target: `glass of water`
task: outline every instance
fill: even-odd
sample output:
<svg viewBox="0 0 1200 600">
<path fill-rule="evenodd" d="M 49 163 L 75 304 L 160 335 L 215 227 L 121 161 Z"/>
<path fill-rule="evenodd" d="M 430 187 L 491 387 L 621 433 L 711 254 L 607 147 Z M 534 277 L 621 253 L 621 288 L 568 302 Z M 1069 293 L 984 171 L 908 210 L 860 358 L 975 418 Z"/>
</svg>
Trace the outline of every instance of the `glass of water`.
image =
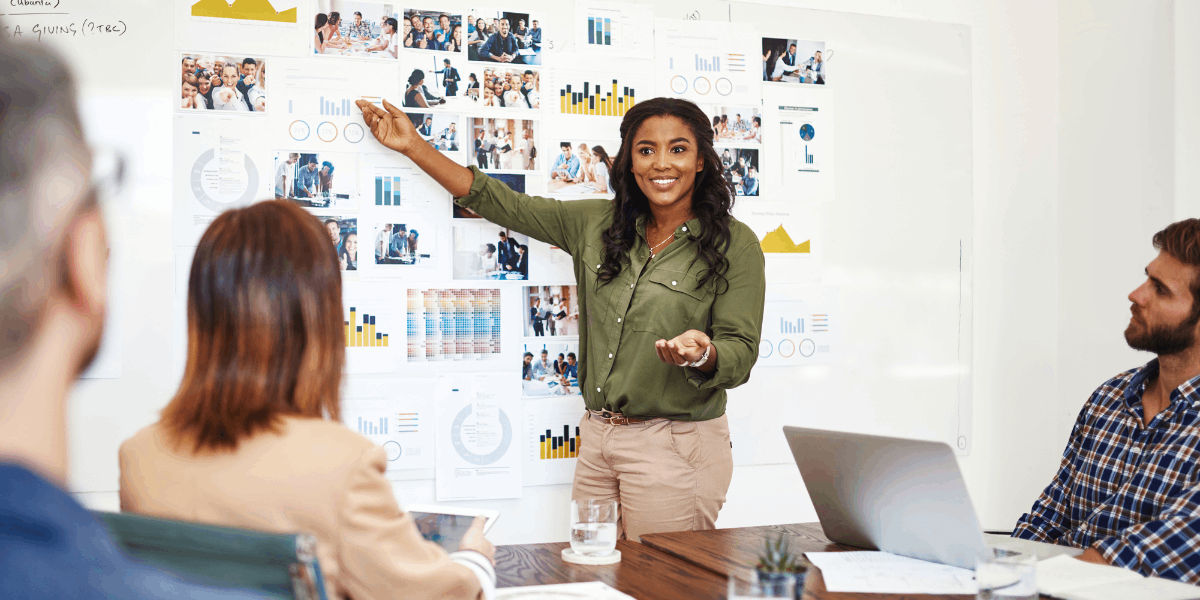
<svg viewBox="0 0 1200 600">
<path fill-rule="evenodd" d="M 605 556 L 610 554 L 616 549 L 618 509 L 616 500 L 588 500 L 571 500 L 570 522 L 571 532 L 570 542 L 572 550 L 578 555 Z"/>
<path fill-rule="evenodd" d="M 1038 596 L 1036 576 L 1036 555 L 997 548 L 990 548 L 987 553 L 976 559 L 975 579 L 978 585 L 977 600 L 1037 600 Z"/>
</svg>

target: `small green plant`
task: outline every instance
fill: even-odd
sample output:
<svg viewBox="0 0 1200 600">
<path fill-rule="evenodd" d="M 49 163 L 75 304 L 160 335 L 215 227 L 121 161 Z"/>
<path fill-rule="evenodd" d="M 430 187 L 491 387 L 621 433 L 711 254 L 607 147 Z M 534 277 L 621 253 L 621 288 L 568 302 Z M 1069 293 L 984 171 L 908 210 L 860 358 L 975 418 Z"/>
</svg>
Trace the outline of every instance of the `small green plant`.
<svg viewBox="0 0 1200 600">
<path fill-rule="evenodd" d="M 765 542 L 765 549 L 759 556 L 755 568 L 762 573 L 801 573 L 807 570 L 808 563 L 801 555 L 793 555 L 790 551 L 790 543 L 787 534 L 781 534 L 772 541 L 769 537 Z"/>
</svg>

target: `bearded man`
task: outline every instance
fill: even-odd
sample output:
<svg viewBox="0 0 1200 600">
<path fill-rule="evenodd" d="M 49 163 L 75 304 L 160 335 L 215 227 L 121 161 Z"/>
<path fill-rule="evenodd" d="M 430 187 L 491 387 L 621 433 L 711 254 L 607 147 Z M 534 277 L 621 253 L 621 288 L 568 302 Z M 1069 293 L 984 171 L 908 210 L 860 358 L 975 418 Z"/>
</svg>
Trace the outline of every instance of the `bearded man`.
<svg viewBox="0 0 1200 600">
<path fill-rule="evenodd" d="M 1169 226 L 1152 237 L 1158 255 L 1145 269 L 1147 280 L 1129 295 L 1132 315 L 1124 337 L 1132 348 L 1157 354 L 1149 363 L 1120 374 L 1101 385 L 1086 402 L 1074 426 L 1058 472 L 1028 512 L 1019 519 L 1013 537 L 1084 548 L 1083 560 L 1127 568 L 1140 573 L 1197 584 L 1200 580 L 1200 343 L 1200 219 L 1188 219 Z"/>
</svg>

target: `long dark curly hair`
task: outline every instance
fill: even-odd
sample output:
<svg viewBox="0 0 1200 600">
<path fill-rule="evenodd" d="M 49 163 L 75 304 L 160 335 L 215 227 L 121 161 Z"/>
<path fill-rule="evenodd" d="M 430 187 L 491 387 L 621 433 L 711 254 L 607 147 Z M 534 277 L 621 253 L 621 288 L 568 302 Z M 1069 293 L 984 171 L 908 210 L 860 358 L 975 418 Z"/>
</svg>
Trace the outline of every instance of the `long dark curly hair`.
<svg viewBox="0 0 1200 600">
<path fill-rule="evenodd" d="M 703 224 L 697 241 L 697 260 L 703 260 L 707 267 L 701 274 L 698 289 L 712 283 L 717 293 L 723 293 L 728 284 L 725 275 L 730 265 L 725 253 L 730 243 L 730 214 L 736 195 L 734 185 L 723 177 L 721 162 L 713 145 L 713 131 L 706 115 L 696 104 L 685 100 L 666 98 L 654 98 L 637 104 L 625 114 L 620 129 L 622 140 L 611 175 L 614 192 L 612 225 L 602 234 L 604 257 L 599 272 L 599 279 L 602 285 L 614 280 L 629 262 L 628 253 L 637 240 L 636 222 L 639 216 L 650 216 L 649 201 L 638 185 L 632 171 L 634 137 L 643 123 L 651 117 L 666 116 L 679 118 L 690 130 L 695 139 L 703 168 L 696 176 L 692 199 L 692 214 Z"/>
</svg>

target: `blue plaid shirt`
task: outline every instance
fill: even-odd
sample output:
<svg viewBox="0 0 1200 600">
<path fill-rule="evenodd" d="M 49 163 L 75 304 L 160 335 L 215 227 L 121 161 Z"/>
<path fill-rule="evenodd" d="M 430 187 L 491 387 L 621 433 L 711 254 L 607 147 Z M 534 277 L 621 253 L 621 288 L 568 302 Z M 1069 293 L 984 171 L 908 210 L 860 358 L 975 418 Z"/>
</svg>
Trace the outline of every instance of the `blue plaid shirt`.
<svg viewBox="0 0 1200 600">
<path fill-rule="evenodd" d="M 1170 404 L 1147 425 L 1143 423 L 1142 397 L 1147 380 L 1158 373 L 1158 359 L 1117 376 L 1097 389 L 1083 408 L 1073 428 L 1058 473 L 1030 510 L 1019 519 L 1013 537 L 1098 550 L 1109 563 L 1142 573 L 1200 585 L 1200 376 L 1171 391 Z"/>
</svg>

